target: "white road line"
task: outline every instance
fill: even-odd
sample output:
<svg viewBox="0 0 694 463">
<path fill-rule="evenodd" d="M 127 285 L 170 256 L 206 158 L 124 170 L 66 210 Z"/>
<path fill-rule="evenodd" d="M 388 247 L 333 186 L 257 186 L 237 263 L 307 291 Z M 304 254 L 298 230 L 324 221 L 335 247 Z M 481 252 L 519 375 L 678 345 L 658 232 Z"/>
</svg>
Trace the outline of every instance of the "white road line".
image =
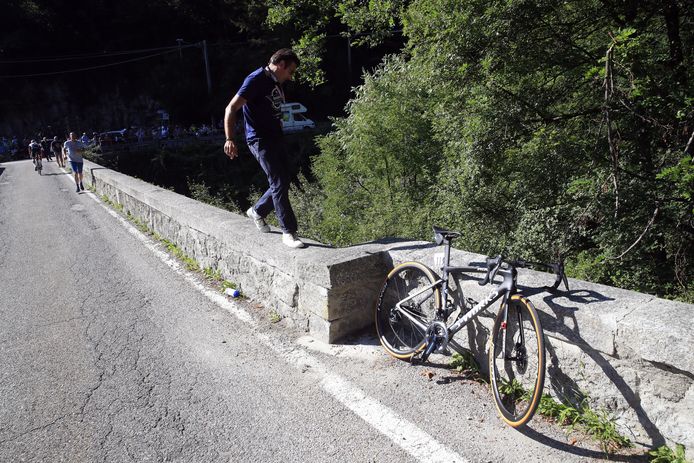
<svg viewBox="0 0 694 463">
<path fill-rule="evenodd" d="M 254 336 L 268 348 L 274 351 L 288 363 L 301 370 L 309 367 L 312 373 L 318 377 L 320 386 L 329 394 L 362 419 L 419 461 L 426 462 L 467 463 L 466 459 L 446 447 L 413 423 L 399 416 L 392 410 L 367 394 L 344 378 L 332 372 L 318 360 L 301 347 L 288 348 L 278 344 L 265 334 L 255 331 Z M 211 290 L 203 285 L 189 272 L 182 267 L 178 262 L 157 246 L 143 233 L 106 205 L 94 193 L 86 192 L 89 196 L 122 224 L 128 232 L 139 240 L 168 266 L 214 303 L 228 311 L 252 328 L 256 328 L 257 324 L 250 314 L 237 304 L 229 300 L 223 295 Z"/>
</svg>

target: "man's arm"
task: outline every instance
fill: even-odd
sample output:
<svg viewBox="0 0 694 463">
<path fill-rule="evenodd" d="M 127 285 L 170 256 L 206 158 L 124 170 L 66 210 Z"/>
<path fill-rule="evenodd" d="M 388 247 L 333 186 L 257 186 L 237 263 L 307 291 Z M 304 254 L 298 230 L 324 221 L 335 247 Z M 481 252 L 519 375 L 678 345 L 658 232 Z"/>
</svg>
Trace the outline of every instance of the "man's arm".
<svg viewBox="0 0 694 463">
<path fill-rule="evenodd" d="M 238 153 L 236 145 L 233 140 L 235 127 L 236 125 L 238 111 L 245 105 L 247 100 L 238 94 L 236 94 L 227 106 L 225 110 L 224 127 L 226 138 L 224 149 L 225 154 L 232 160 L 236 157 Z"/>
</svg>

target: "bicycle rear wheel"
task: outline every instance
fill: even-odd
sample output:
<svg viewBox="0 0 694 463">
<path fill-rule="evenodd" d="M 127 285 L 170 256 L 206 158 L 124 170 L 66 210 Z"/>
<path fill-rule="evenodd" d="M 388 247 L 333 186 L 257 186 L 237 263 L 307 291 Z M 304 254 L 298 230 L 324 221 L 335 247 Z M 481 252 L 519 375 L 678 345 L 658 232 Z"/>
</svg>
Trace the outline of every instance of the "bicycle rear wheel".
<svg viewBox="0 0 694 463">
<path fill-rule="evenodd" d="M 512 427 L 524 426 L 534 415 L 542 395 L 545 375 L 545 354 L 543 332 L 536 310 L 530 301 L 518 295 L 513 295 L 509 300 L 507 318 L 504 304 L 497 315 L 491 334 L 491 341 L 488 356 L 489 361 L 490 383 L 496 406 L 503 420 Z"/>
<path fill-rule="evenodd" d="M 414 262 L 408 262 L 397 266 L 389 273 L 380 293 L 375 315 L 376 327 L 380 342 L 387 352 L 394 357 L 402 359 L 408 359 L 418 352 L 425 346 L 427 329 L 436 316 L 441 306 L 441 298 L 439 286 L 434 284 L 438 279 L 430 269 L 422 264 Z"/>
</svg>

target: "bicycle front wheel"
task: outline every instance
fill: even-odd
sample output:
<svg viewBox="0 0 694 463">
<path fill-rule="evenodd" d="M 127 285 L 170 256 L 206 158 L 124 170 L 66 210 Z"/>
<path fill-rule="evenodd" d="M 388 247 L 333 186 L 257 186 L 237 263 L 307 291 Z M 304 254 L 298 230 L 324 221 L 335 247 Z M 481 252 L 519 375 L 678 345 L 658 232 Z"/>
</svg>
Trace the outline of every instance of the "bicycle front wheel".
<svg viewBox="0 0 694 463">
<path fill-rule="evenodd" d="M 397 266 L 389 273 L 380 293 L 376 309 L 375 318 L 377 332 L 380 342 L 387 352 L 394 357 L 402 359 L 408 359 L 425 347 L 426 341 L 426 333 L 427 329 L 436 316 L 441 306 L 440 286 L 436 284 L 437 279 L 430 269 L 422 264 L 414 262 L 408 262 Z"/>
<path fill-rule="evenodd" d="M 537 313 L 531 302 L 519 295 L 512 295 L 506 306 L 502 305 L 493 326 L 488 356 L 489 360 L 490 384 L 497 408 L 503 420 L 512 427 L 520 427 L 526 424 L 534 415 L 542 395 L 545 373 L 545 354 L 543 332 Z"/>
</svg>

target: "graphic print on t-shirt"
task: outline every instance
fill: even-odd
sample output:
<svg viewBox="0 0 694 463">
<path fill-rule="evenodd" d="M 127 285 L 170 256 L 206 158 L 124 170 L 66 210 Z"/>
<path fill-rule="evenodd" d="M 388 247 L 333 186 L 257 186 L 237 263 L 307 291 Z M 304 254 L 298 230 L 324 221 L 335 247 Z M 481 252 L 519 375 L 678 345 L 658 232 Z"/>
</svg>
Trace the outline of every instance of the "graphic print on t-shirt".
<svg viewBox="0 0 694 463">
<path fill-rule="evenodd" d="M 284 102 L 284 95 L 282 91 L 279 86 L 275 85 L 270 95 L 265 96 L 270 102 L 274 111 L 275 117 L 279 119 L 281 115 L 281 106 Z"/>
</svg>

